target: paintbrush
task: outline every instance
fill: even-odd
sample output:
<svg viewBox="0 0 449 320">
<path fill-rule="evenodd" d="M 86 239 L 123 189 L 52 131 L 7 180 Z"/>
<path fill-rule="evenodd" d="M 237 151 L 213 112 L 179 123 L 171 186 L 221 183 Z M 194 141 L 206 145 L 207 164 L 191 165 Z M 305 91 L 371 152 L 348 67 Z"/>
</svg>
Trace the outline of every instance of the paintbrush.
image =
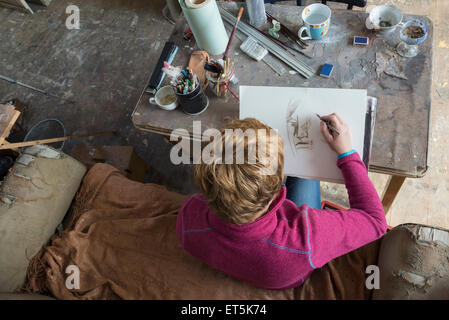
<svg viewBox="0 0 449 320">
<path fill-rule="evenodd" d="M 282 42 L 278 39 L 275 38 L 269 34 L 267 34 L 261 30 L 249 24 L 247 25 L 261 34 L 265 37 L 271 40 L 281 47 L 283 50 L 287 51 L 287 47 L 283 45 L 283 42 Z"/>
<path fill-rule="evenodd" d="M 288 28 L 280 22 L 281 28 L 281 33 L 283 33 L 286 37 L 290 38 L 296 42 L 301 48 L 305 49 L 308 45 L 308 44 L 301 40 L 298 36 L 298 35 L 293 32 Z M 267 12 L 266 11 L 266 15 L 270 22 L 274 19 L 277 20 Z"/>
<path fill-rule="evenodd" d="M 283 42 L 284 45 L 288 48 L 292 50 L 297 53 L 301 54 L 308 58 L 312 59 L 314 58 L 310 55 L 291 46 L 289 43 Z"/>
<path fill-rule="evenodd" d="M 334 128 L 328 120 L 326 120 L 322 119 L 320 115 L 318 114 L 316 114 L 319 119 L 324 122 L 329 130 L 329 131 L 333 132 L 338 135 L 340 135 L 340 134 L 335 128 L 335 126 Z"/>
<path fill-rule="evenodd" d="M 242 6 L 239 11 L 235 25 L 231 33 L 225 52 L 223 56 L 223 60 L 225 61 L 228 55 L 230 48 L 232 42 L 236 31 L 237 27 L 242 15 L 244 9 Z"/>
<path fill-rule="evenodd" d="M 275 38 L 269 34 L 267 34 L 261 30 L 250 25 L 247 25 L 261 34 L 274 42 L 287 52 L 289 48 L 290 49 L 294 51 L 307 57 L 308 58 L 312 59 L 313 57 L 306 53 L 296 49 L 287 43 Z M 286 36 L 289 40 L 293 41 L 290 37 Z"/>
</svg>

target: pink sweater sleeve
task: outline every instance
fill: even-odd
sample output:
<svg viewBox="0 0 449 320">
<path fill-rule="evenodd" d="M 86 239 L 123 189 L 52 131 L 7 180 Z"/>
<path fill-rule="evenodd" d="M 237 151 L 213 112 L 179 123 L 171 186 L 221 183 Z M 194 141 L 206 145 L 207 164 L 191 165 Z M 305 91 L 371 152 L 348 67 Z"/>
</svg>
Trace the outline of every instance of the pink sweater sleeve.
<svg viewBox="0 0 449 320">
<path fill-rule="evenodd" d="M 349 197 L 350 205 L 350 209 L 337 211 L 327 210 L 321 210 L 309 208 L 306 214 L 307 220 L 309 249 L 311 253 L 310 258 L 310 264 L 315 268 L 319 268 L 331 260 L 356 249 L 379 238 L 386 233 L 387 226 L 386 219 L 382 205 L 377 193 L 369 178 L 365 167 L 358 154 L 355 153 L 337 160 L 337 165 L 341 169 L 345 182 Z"/>
</svg>

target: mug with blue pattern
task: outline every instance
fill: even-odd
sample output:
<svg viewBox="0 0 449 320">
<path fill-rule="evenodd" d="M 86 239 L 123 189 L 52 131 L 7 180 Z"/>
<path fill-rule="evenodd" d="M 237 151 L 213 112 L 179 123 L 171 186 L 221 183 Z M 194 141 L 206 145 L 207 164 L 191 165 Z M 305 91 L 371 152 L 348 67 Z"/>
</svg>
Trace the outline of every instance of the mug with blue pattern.
<svg viewBox="0 0 449 320">
<path fill-rule="evenodd" d="M 319 3 L 315 3 L 308 6 L 303 10 L 302 14 L 303 26 L 299 29 L 298 33 L 298 37 L 302 40 L 308 40 L 312 39 L 317 40 L 322 39 L 328 31 L 330 23 L 331 13 L 331 9 L 327 6 L 323 4 Z M 303 36 L 303 32 L 307 34 L 307 36 Z"/>
</svg>

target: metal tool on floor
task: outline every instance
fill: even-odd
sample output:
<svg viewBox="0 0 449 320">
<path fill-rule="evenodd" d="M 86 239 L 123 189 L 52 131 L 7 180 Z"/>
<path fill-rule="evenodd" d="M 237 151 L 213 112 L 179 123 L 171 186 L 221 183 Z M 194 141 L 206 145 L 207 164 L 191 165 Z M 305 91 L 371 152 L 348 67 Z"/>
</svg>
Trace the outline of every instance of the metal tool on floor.
<svg viewBox="0 0 449 320">
<path fill-rule="evenodd" d="M 0 80 L 3 80 L 8 82 L 14 84 L 27 88 L 31 90 L 36 91 L 48 96 L 57 98 L 63 100 L 72 104 L 76 103 L 75 102 L 71 100 L 66 99 L 59 96 L 55 95 L 43 90 L 21 82 L 2 75 L 0 75 Z"/>
</svg>

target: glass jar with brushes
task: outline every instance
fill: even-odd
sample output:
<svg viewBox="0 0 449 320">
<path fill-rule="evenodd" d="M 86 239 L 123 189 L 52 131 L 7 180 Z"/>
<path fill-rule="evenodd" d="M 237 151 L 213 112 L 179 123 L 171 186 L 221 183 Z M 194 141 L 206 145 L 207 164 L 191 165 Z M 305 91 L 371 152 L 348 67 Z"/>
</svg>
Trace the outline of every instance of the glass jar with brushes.
<svg viewBox="0 0 449 320">
<path fill-rule="evenodd" d="M 206 69 L 206 77 L 209 82 L 209 86 L 216 95 L 220 97 L 227 97 L 228 93 L 238 100 L 238 98 L 235 92 L 238 79 L 236 76 L 234 65 L 234 63 L 229 57 L 225 60 L 211 61 L 209 65 L 211 66 Z"/>
</svg>

